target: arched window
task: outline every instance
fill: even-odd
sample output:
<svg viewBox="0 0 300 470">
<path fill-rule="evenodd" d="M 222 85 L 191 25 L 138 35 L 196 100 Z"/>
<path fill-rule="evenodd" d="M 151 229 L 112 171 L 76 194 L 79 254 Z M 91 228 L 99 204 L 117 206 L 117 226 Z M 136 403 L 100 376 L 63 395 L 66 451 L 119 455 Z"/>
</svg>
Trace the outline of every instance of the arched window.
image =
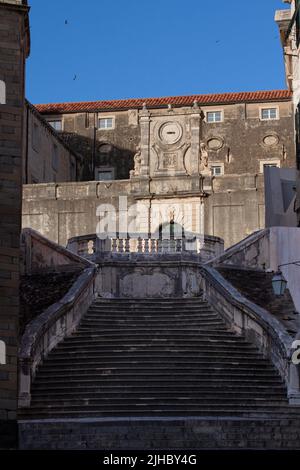
<svg viewBox="0 0 300 470">
<path fill-rule="evenodd" d="M 2 80 L 0 80 L 0 104 L 6 104 L 6 85 L 4 81 Z"/>
</svg>

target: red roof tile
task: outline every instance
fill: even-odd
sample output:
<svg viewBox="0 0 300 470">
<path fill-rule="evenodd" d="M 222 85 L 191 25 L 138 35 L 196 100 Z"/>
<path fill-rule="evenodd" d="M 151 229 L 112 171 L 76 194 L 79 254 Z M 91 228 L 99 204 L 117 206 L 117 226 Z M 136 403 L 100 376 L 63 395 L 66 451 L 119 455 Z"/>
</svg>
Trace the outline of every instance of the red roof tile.
<svg viewBox="0 0 300 470">
<path fill-rule="evenodd" d="M 130 99 L 101 101 L 64 103 L 42 104 L 34 105 L 41 114 L 59 113 L 88 112 L 117 109 L 121 110 L 141 108 L 145 102 L 148 108 L 156 108 L 166 106 L 171 103 L 174 106 L 191 106 L 196 99 L 200 105 L 205 105 L 226 104 L 242 102 L 261 102 L 287 100 L 292 97 L 292 93 L 287 90 L 274 90 L 270 91 L 241 92 L 216 94 L 198 95 L 152 98 Z"/>
</svg>

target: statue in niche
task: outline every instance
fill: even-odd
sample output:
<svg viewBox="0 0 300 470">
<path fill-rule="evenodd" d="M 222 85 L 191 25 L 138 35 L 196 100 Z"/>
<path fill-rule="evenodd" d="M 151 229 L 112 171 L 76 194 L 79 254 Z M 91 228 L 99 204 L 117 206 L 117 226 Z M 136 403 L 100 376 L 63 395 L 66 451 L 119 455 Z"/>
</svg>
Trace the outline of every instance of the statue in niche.
<svg viewBox="0 0 300 470">
<path fill-rule="evenodd" d="M 136 153 L 134 156 L 134 170 L 131 170 L 130 173 L 130 177 L 139 176 L 140 172 L 141 164 L 142 161 L 141 156 L 141 148 L 142 147 L 138 146 L 136 148 Z"/>
<path fill-rule="evenodd" d="M 199 168 L 201 172 L 209 172 L 208 163 L 208 153 L 206 145 L 204 142 L 201 142 L 200 145 L 200 168 Z"/>
</svg>

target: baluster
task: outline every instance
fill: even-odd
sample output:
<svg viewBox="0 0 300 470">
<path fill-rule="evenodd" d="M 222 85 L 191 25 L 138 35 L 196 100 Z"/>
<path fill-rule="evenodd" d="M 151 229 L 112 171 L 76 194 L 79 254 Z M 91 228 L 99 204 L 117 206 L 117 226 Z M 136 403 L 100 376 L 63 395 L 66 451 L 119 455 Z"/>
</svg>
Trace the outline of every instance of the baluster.
<svg viewBox="0 0 300 470">
<path fill-rule="evenodd" d="M 144 239 L 144 252 L 145 254 L 149 254 L 149 238 L 145 238 L 147 239 Z"/>
<path fill-rule="evenodd" d="M 119 252 L 123 253 L 124 251 L 124 241 L 121 237 L 121 240 L 119 237 L 118 242 L 118 252 Z"/>
<path fill-rule="evenodd" d="M 111 239 L 111 249 L 112 253 L 116 253 L 118 251 L 117 248 L 117 239 L 113 238 L 115 239 Z"/>
<path fill-rule="evenodd" d="M 125 252 L 128 253 L 130 252 L 130 240 L 131 239 L 127 238 L 125 240 Z"/>
<path fill-rule="evenodd" d="M 150 239 L 150 253 L 155 253 L 156 251 L 156 240 L 154 239 Z"/>
<path fill-rule="evenodd" d="M 182 251 L 182 239 L 177 239 L 176 242 L 176 251 L 177 253 Z"/>
<path fill-rule="evenodd" d="M 142 253 L 143 249 L 142 238 L 139 237 L 138 239 L 137 250 L 138 253 Z"/>
</svg>

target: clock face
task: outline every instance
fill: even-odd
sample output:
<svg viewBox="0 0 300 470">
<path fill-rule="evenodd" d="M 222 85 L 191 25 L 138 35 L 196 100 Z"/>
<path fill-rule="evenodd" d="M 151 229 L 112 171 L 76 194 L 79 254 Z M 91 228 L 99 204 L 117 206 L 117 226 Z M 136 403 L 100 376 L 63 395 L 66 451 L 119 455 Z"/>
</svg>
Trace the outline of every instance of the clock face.
<svg viewBox="0 0 300 470">
<path fill-rule="evenodd" d="M 162 125 L 159 130 L 159 136 L 161 141 L 166 144 L 173 144 L 177 142 L 181 138 L 182 134 L 182 129 L 180 125 L 178 123 L 174 122 L 167 122 Z"/>
</svg>

